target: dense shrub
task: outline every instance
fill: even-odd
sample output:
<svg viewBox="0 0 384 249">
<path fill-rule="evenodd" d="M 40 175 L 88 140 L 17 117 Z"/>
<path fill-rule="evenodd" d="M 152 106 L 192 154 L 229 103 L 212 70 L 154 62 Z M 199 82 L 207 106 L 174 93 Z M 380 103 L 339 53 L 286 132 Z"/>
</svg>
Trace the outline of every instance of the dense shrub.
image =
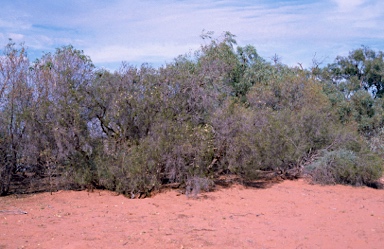
<svg viewBox="0 0 384 249">
<path fill-rule="evenodd" d="M 309 165 L 306 170 L 311 175 L 314 182 L 324 184 L 338 184 L 361 185 L 369 184 L 381 177 L 383 169 L 383 161 L 377 156 L 368 152 L 364 153 L 360 153 L 344 149 L 339 149 L 332 151 L 321 151 L 319 158 Z"/>
<path fill-rule="evenodd" d="M 256 179 L 259 173 L 266 170 L 278 172 L 285 174 L 296 168 L 295 176 L 299 175 L 302 161 L 312 152 L 338 143 L 338 133 L 341 126 L 338 126 L 334 116 L 328 114 L 331 106 L 319 85 L 307 79 L 289 74 L 285 78 L 269 80 L 255 85 L 250 89 L 247 97 L 248 103 L 244 104 L 231 100 L 214 114 L 211 120 L 216 132 L 216 146 L 219 152 L 221 167 L 230 172 L 235 173 L 246 179 Z"/>
<path fill-rule="evenodd" d="M 323 183 L 366 184 L 379 177 L 382 171 L 380 156 L 384 155 L 383 147 L 384 103 L 382 99 L 381 81 L 372 82 L 347 74 L 354 65 L 345 68 L 344 62 L 354 63 L 355 59 L 348 61 L 339 58 L 338 63 L 323 69 L 316 68 L 311 70 L 288 67 L 275 58 L 273 64 L 261 58 L 253 46 L 236 47 L 235 36 L 228 32 L 216 39 L 208 32 L 202 36 L 205 42 L 198 51 L 181 56 L 160 68 L 153 68 L 147 64 L 137 67 L 125 63 L 115 72 L 95 68 L 90 58 L 71 46 L 65 46 L 43 56 L 33 63 L 29 63 L 24 47 L 18 48 L 13 42 L 7 45 L 0 59 L 0 195 L 7 194 L 14 178 L 21 175 L 18 169 L 27 167 L 41 178 L 49 177 L 50 186 L 73 188 L 104 188 L 119 192 L 131 197 L 146 196 L 164 184 L 171 184 L 183 187 L 189 196 L 212 188 L 214 180 L 223 174 L 235 174 L 243 180 L 253 180 L 268 172 L 289 178 L 300 177 L 304 165 L 316 180 Z M 371 149 L 367 150 L 366 139 Z"/>
</svg>

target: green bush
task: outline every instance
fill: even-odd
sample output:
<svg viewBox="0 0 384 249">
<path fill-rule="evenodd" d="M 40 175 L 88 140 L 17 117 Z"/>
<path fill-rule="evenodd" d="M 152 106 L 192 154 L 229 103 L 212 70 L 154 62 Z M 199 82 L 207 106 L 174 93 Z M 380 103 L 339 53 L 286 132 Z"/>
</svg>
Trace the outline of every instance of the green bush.
<svg viewBox="0 0 384 249">
<path fill-rule="evenodd" d="M 98 158 L 96 164 L 98 180 L 99 185 L 131 197 L 148 196 L 152 190 L 158 189 L 160 184 L 160 178 L 159 151 L 149 137 L 148 139 L 142 140 L 140 144 L 136 145 L 131 145 L 127 142 L 119 144 L 114 143 L 114 141 L 105 141 L 104 150 L 101 154 L 101 158 Z"/>
<path fill-rule="evenodd" d="M 369 148 L 372 152 L 376 153 L 382 157 L 384 156 L 384 128 L 380 128 L 372 137 L 369 138 L 368 143 Z"/>
<path fill-rule="evenodd" d="M 333 116 L 328 114 L 330 103 L 317 84 L 305 78 L 298 77 L 294 79 L 290 74 L 284 78 L 270 81 L 265 84 L 258 84 L 252 87 L 247 97 L 248 103 L 244 104 L 231 100 L 212 116 L 212 121 L 216 134 L 215 141 L 221 164 L 226 163 L 228 171 L 239 175 L 243 178 L 249 180 L 258 178 L 260 171 L 273 171 L 286 174 L 288 170 L 299 167 L 302 160 L 307 154 L 327 147 L 340 140 L 337 136 L 338 131 L 337 121 Z"/>
<path fill-rule="evenodd" d="M 273 65 L 260 57 L 253 46 L 236 47 L 235 36 L 228 32 L 218 39 L 211 38 L 212 33 L 208 32 L 201 37 L 208 40 L 198 51 L 177 58 L 172 62 L 157 69 L 145 64 L 138 68 L 125 63 L 115 73 L 102 69 L 96 70 L 89 57 L 70 46 L 59 48 L 54 54 L 48 53 L 31 64 L 26 58 L 25 48 L 17 49 L 12 42 L 6 47 L 4 56 L 0 56 L 0 111 L 0 195 L 8 192 L 18 165 L 33 166 L 41 176 L 56 177 L 67 183 L 68 188 L 106 188 L 132 197 L 146 196 L 164 184 L 174 183 L 185 188 L 188 195 L 194 195 L 202 190 L 209 190 L 215 178 L 227 173 L 234 174 L 245 180 L 252 180 L 269 171 L 291 178 L 299 176 L 304 165 L 311 164 L 305 169 L 314 176 L 314 180 L 322 183 L 367 184 L 381 176 L 382 169 L 380 156 L 384 156 L 384 89 L 381 82 L 363 81 L 380 79 L 376 71 L 355 73 L 354 57 L 343 59 L 321 71 L 317 66 L 310 71 L 281 64 L 275 55 Z M 381 69 L 381 57 L 369 58 L 373 63 Z M 318 160 L 311 161 L 320 153 Z"/>
<path fill-rule="evenodd" d="M 369 184 L 381 177 L 383 172 L 382 161 L 379 157 L 369 152 L 361 153 L 357 153 L 353 151 L 344 149 L 340 149 L 333 151 L 322 151 L 320 157 L 311 164 L 307 166 L 306 171 L 312 176 L 312 180 L 316 183 L 327 184 L 334 184 L 363 185 Z"/>
</svg>

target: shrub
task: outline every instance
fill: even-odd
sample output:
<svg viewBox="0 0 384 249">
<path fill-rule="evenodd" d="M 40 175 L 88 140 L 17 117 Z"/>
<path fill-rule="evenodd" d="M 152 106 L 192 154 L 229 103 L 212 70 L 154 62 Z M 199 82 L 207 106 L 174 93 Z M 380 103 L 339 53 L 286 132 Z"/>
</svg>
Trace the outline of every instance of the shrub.
<svg viewBox="0 0 384 249">
<path fill-rule="evenodd" d="M 213 131 L 211 126 L 207 124 L 194 126 L 190 123 L 186 122 L 182 124 L 171 122 L 167 123 L 165 122 L 159 127 L 162 131 L 154 131 L 154 136 L 157 136 L 157 146 L 161 151 L 161 160 L 159 163 L 163 166 L 162 171 L 162 182 L 169 183 L 177 182 L 184 185 L 188 185 L 189 182 L 196 177 L 199 178 L 208 178 L 211 172 L 209 166 L 213 160 L 214 151 L 213 140 Z"/>
<path fill-rule="evenodd" d="M 214 184 L 214 183 L 212 180 L 205 177 L 203 177 L 193 176 L 188 179 L 186 183 L 186 190 L 185 194 L 188 196 L 194 197 L 202 191 L 207 191 L 211 190 Z"/>
<path fill-rule="evenodd" d="M 114 141 L 106 141 L 106 144 L 110 143 L 109 145 L 108 152 L 104 147 L 104 150 L 96 160 L 97 184 L 107 188 L 131 197 L 131 198 L 143 196 L 148 196 L 152 190 L 158 189 L 160 183 L 160 179 L 159 175 L 160 171 L 159 158 L 159 151 L 156 145 L 149 137 L 148 139 L 142 140 L 140 144 L 136 145 L 131 145 L 127 142 L 115 145 L 111 145 Z M 110 148 L 114 146 L 117 148 Z"/>
<path fill-rule="evenodd" d="M 211 118 L 216 134 L 216 146 L 221 164 L 227 163 L 228 171 L 236 174 L 247 180 L 258 178 L 261 169 L 286 174 L 288 170 L 299 167 L 302 160 L 308 153 L 326 148 L 337 141 L 337 121 L 333 116 L 328 114 L 330 104 L 316 83 L 305 78 L 293 78 L 289 75 L 284 78 L 270 81 L 266 84 L 258 84 L 252 87 L 247 95 L 248 103 L 244 104 L 234 101 L 229 101 L 219 110 Z"/>
<path fill-rule="evenodd" d="M 339 149 L 332 151 L 322 151 L 320 157 L 311 164 L 307 166 L 306 171 L 312 176 L 312 180 L 316 183 L 327 184 L 337 184 L 360 185 L 366 185 L 371 183 L 381 177 L 383 171 L 382 160 L 377 156 L 368 152 L 362 153 L 357 153 L 353 151 L 344 149 Z"/>
<path fill-rule="evenodd" d="M 373 135 L 373 136 L 369 138 L 368 143 L 368 145 L 371 151 L 376 153 L 382 156 L 384 155 L 384 128 L 382 128 Z"/>
</svg>

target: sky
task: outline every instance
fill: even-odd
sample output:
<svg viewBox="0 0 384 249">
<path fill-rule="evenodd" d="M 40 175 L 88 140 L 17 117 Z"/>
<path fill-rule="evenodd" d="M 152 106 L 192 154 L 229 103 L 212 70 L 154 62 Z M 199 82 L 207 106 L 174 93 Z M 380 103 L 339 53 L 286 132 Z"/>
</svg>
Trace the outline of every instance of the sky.
<svg viewBox="0 0 384 249">
<path fill-rule="evenodd" d="M 380 0 L 254 0 L 125 0 L 63 0 L 59 1 L 45 0 L 1 0 L 0 19 L 0 48 L 4 47 L 10 38 L 17 43 L 24 43 L 27 48 L 30 59 L 40 58 L 45 52 L 53 52 L 57 48 L 70 44 L 79 49 L 89 56 L 97 67 L 113 70 L 118 69 L 122 61 L 138 66 L 145 62 L 157 67 L 171 62 L 179 55 L 195 51 L 205 42 L 200 37 L 203 31 L 213 31 L 218 39 L 226 30 L 235 35 L 239 46 L 252 45 L 263 58 L 270 61 L 275 54 L 280 58 L 282 63 L 295 67 L 300 63 L 306 67 L 311 66 L 313 59 L 325 65 L 333 62 L 337 55 L 347 56 L 349 52 L 364 45 L 376 50 L 384 51 L 384 1 Z"/>
</svg>

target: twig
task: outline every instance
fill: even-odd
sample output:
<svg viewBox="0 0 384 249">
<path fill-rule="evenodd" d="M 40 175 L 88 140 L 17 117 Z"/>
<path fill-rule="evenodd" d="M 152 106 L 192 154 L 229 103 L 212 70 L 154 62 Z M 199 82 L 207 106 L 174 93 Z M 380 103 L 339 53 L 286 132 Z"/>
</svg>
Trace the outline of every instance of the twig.
<svg viewBox="0 0 384 249">
<path fill-rule="evenodd" d="M 22 214 L 28 214 L 28 213 L 22 210 L 18 209 L 19 210 L 0 210 L 0 213 L 8 214 L 10 215 L 15 214 L 13 215 Z"/>
<path fill-rule="evenodd" d="M 247 213 L 245 214 L 233 214 L 230 216 L 240 216 L 255 215 L 257 217 L 265 214 L 261 213 L 257 214 L 250 213 Z"/>
</svg>

